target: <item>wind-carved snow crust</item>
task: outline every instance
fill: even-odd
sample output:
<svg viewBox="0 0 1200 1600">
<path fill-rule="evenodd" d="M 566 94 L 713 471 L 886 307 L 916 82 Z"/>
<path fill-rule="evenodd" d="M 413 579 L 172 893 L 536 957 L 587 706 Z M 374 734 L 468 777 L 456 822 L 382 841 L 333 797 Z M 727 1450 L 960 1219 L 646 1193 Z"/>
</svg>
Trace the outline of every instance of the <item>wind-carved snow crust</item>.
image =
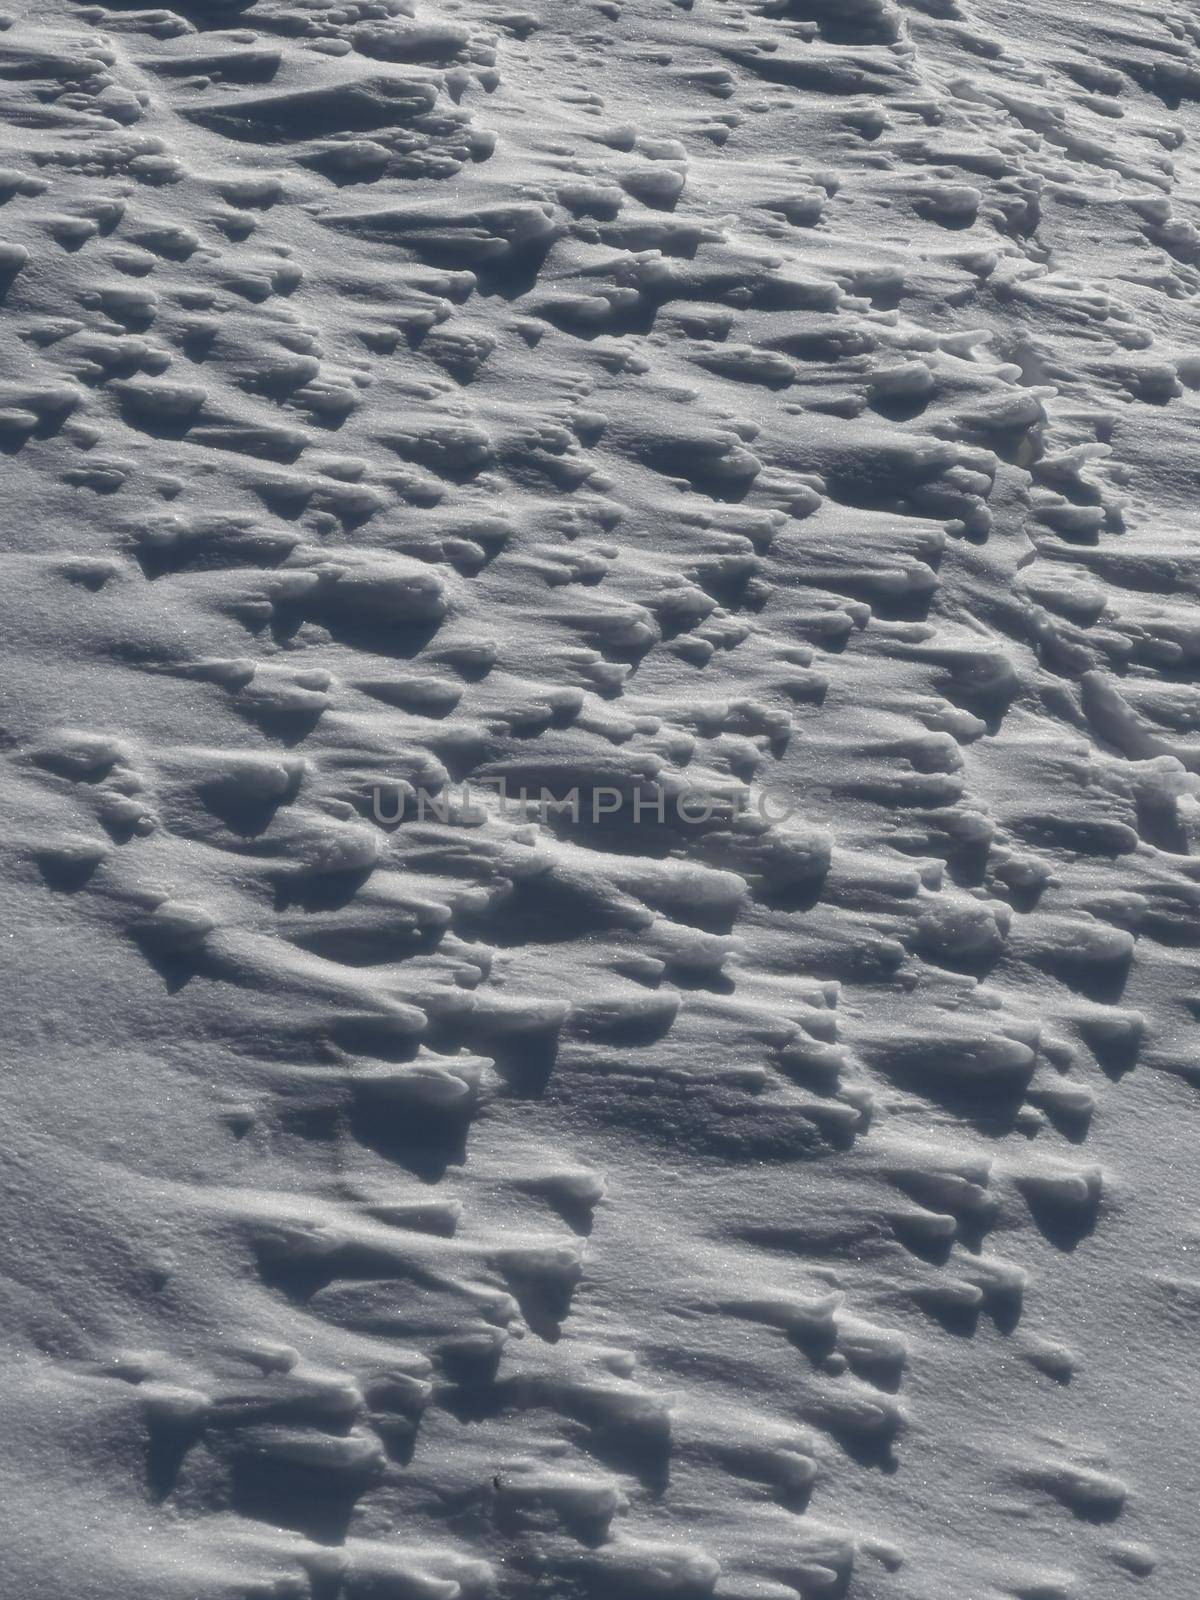
<svg viewBox="0 0 1200 1600">
<path fill-rule="evenodd" d="M 1200 28 L 1185 9 L 953 0 L 538 0 L 528 12 L 480 0 L 182 0 L 177 8 L 21 3 L 0 31 L 0 427 L 5 505 L 0 772 L 6 811 L 5 1245 L 0 1267 L 3 1591 L 53 1600 L 983 1600 L 1191 1594 L 1194 1508 L 1200 783 L 1200 342 L 1196 153 Z"/>
</svg>

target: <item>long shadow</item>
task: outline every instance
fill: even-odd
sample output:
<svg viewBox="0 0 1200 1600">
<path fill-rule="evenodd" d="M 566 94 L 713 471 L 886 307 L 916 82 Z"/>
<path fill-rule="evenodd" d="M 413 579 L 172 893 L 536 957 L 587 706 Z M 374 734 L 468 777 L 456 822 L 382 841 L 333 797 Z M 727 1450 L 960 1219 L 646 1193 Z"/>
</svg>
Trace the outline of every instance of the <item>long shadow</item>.
<svg viewBox="0 0 1200 1600">
<path fill-rule="evenodd" d="M 380 1475 L 364 1471 L 357 1479 L 346 1482 L 342 1476 L 246 1453 L 235 1458 L 232 1471 L 232 1507 L 239 1515 L 304 1534 L 320 1544 L 341 1544 L 347 1536 L 358 1498 Z"/>
<path fill-rule="evenodd" d="M 1111 1080 L 1117 1081 L 1136 1067 L 1143 1040 L 1142 1030 L 1136 1025 L 1120 1031 L 1114 1031 L 1104 1018 L 1095 1023 L 1083 1018 L 1077 1024 L 1079 1033 L 1091 1051 L 1097 1063 Z"/>
<path fill-rule="evenodd" d="M 303 608 L 282 605 L 276 602 L 270 630 L 277 643 L 285 644 L 292 639 L 306 621 L 315 621 L 326 627 L 339 644 L 362 652 L 406 660 L 415 657 L 433 640 L 440 628 L 442 619 L 423 623 L 398 621 L 382 622 L 369 619 L 336 605 L 315 603 Z"/>
<path fill-rule="evenodd" d="M 202 32 L 208 29 L 224 29 L 237 24 L 239 18 L 252 8 L 257 0 L 172 0 L 170 10 L 193 24 L 197 30 Z M 107 8 L 115 12 L 130 11 L 134 12 L 146 10 L 144 0 L 107 0 Z"/>
<path fill-rule="evenodd" d="M 226 50 L 205 51 L 173 58 L 160 55 L 154 59 L 153 70 L 160 75 L 170 77 L 207 76 L 226 84 L 251 84 L 271 82 L 278 73 L 281 62 L 279 52 L 268 49 L 232 45 Z M 195 0 L 173 0 L 171 10 L 194 21 L 189 14 L 220 13 L 212 25 L 224 27 L 255 4 L 257 0 L 235 0 L 232 4 L 199 3 Z M 116 0 L 109 9 L 121 10 L 127 0 Z M 129 4 L 138 6 L 140 0 L 128 0 Z"/>
<path fill-rule="evenodd" d="M 172 1493 L 187 1454 L 204 1434 L 204 1420 L 182 1416 L 154 1415 L 149 1419 L 145 1461 L 147 1487 L 153 1500 L 159 1504 Z"/>
<path fill-rule="evenodd" d="M 266 799 L 259 799 L 247 794 L 236 777 L 217 777 L 202 783 L 196 791 L 204 807 L 232 832 L 246 839 L 258 837 L 268 830 L 279 808 L 293 802 L 299 789 L 302 776 L 298 770 L 282 795 Z"/>
<path fill-rule="evenodd" d="M 313 874 L 300 871 L 279 873 L 274 880 L 276 911 L 282 912 L 295 907 L 307 912 L 331 911 L 343 908 L 351 902 L 370 877 L 373 871 L 373 867 L 350 872 Z"/>
<path fill-rule="evenodd" d="M 103 861 L 103 854 L 74 856 L 55 850 L 35 852 L 35 862 L 46 886 L 54 892 L 64 894 L 75 894 L 85 888 Z"/>
<path fill-rule="evenodd" d="M 432 1184 L 441 1180 L 450 1168 L 465 1165 L 467 1157 L 466 1147 L 470 1118 L 462 1115 L 442 1114 L 426 1109 L 419 1115 L 398 1111 L 363 1089 L 356 1097 L 351 1109 L 349 1124 L 351 1134 L 362 1145 L 426 1183 Z"/>
<path fill-rule="evenodd" d="M 1064 1253 L 1071 1253 L 1096 1229 L 1099 1212 L 1099 1198 L 1092 1204 L 1082 1207 L 1064 1204 L 1049 1197 L 1026 1192 L 1024 1197 L 1030 1213 L 1039 1231 L 1055 1248 Z"/>
</svg>

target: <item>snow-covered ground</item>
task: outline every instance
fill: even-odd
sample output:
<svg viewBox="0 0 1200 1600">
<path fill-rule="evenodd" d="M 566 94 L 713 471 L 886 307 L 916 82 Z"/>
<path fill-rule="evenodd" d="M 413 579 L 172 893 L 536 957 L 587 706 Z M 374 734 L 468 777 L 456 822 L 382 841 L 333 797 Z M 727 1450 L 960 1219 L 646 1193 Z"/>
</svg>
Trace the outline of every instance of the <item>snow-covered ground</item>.
<svg viewBox="0 0 1200 1600">
<path fill-rule="evenodd" d="M 26 0 L 0 31 L 0 765 L 7 1040 L 0 1083 L 0 1592 L 19 1600 L 1082 1600 L 1194 1594 L 1200 1307 L 1200 517 L 1200 23 L 1189 7 L 1023 0 L 534 0 L 530 11 L 484 0 L 187 0 L 170 10 Z"/>
</svg>

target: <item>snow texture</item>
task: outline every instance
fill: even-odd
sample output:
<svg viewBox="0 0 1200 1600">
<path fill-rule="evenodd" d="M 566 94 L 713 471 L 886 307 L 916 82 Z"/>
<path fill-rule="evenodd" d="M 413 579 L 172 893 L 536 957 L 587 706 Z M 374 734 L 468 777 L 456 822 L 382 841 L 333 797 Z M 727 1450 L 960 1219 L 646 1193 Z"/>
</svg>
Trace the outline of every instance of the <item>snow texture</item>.
<svg viewBox="0 0 1200 1600">
<path fill-rule="evenodd" d="M 171 0 L 27 0 L 0 19 L 0 637 L 5 999 L 0 1277 L 0 1592 L 20 1600 L 1183 1600 L 1197 1593 L 1200 1054 L 1200 26 L 1194 8 L 1128 0 L 531 0 Z"/>
</svg>

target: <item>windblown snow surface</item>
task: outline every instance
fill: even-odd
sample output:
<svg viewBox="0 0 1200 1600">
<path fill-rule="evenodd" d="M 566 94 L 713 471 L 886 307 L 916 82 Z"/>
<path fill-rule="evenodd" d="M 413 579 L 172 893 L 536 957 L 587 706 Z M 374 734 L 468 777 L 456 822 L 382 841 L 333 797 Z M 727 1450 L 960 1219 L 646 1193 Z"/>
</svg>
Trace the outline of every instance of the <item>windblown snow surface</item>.
<svg viewBox="0 0 1200 1600">
<path fill-rule="evenodd" d="M 1076 1600 L 1195 1595 L 1200 1295 L 1200 611 L 1200 23 L 1193 8 L 1100 0 L 538 0 L 529 12 L 486 0 L 187 0 L 168 10 L 29 0 L 0 32 L 3 944 L 10 967 L 0 1113 L 5 1214 L 0 1261 L 0 1590 L 13 1600 Z"/>
</svg>

